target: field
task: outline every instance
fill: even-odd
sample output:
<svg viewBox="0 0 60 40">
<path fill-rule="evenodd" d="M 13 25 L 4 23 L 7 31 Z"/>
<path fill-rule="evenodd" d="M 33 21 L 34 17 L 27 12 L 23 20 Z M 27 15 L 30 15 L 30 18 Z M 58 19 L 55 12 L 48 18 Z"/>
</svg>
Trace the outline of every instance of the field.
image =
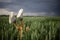
<svg viewBox="0 0 60 40">
<path fill-rule="evenodd" d="M 45 17 L 41 16 L 42 17 L 23 17 L 24 24 L 22 36 L 22 40 L 60 40 L 60 17 L 47 17 L 49 16 Z M 8 16 L 0 16 L 0 40 L 19 40 L 20 36 L 19 38 L 19 35 L 18 31 L 13 24 L 9 24 L 8 21 Z M 25 29 L 28 25 L 30 27 L 29 31 L 26 31 Z"/>
</svg>

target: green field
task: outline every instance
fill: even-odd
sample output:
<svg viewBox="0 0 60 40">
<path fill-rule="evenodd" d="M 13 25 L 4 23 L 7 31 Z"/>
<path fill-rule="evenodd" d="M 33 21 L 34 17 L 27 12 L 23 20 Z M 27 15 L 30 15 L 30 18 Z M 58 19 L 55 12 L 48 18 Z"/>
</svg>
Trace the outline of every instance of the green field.
<svg viewBox="0 0 60 40">
<path fill-rule="evenodd" d="M 49 16 L 45 17 L 41 16 L 43 17 L 23 17 L 24 24 L 23 31 L 22 35 L 23 33 L 22 37 L 22 40 L 60 40 L 60 17 L 47 17 Z M 0 40 L 19 40 L 19 35 L 18 31 L 13 24 L 9 24 L 8 21 L 8 17 L 6 16 L 0 16 Z M 27 33 L 25 30 L 25 29 L 29 24 L 30 25 L 30 29 Z"/>
</svg>

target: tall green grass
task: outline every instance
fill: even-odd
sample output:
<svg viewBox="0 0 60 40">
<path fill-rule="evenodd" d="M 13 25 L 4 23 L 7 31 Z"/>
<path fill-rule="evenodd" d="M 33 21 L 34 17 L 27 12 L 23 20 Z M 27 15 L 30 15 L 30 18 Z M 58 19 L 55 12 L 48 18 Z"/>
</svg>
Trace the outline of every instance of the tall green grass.
<svg viewBox="0 0 60 40">
<path fill-rule="evenodd" d="M 60 40 L 59 38 L 60 36 L 60 17 L 25 17 L 23 18 L 24 24 L 23 31 L 22 40 L 56 40 Z M 19 40 L 19 35 L 18 31 L 14 26 L 13 24 L 9 24 L 8 21 L 8 17 L 2 16 L 0 18 L 0 39 L 3 40 Z M 30 29 L 27 33 L 25 30 L 25 29 L 29 24 L 30 25 Z M 57 39 L 57 38 L 58 38 L 59 39 Z"/>
</svg>

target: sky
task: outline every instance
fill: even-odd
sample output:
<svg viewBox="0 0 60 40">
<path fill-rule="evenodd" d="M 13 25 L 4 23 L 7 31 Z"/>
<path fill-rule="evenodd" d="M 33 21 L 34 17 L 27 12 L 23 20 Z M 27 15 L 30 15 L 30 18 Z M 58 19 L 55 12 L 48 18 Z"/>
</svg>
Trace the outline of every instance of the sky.
<svg viewBox="0 0 60 40">
<path fill-rule="evenodd" d="M 31 15 L 44 16 L 60 16 L 60 0 L 0 0 L 0 9 L 2 9 L 2 8 L 7 10 L 8 11 L 12 11 L 17 13 L 21 7 L 22 9 L 23 7 L 25 15 Z M 0 14 L 1 14 L 1 13 L 0 12 Z"/>
</svg>

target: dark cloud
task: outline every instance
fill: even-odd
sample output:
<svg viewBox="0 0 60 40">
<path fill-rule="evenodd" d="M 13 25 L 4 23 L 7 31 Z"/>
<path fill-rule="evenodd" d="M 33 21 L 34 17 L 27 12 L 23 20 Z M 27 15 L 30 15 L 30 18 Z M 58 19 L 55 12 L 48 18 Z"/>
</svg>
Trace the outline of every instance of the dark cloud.
<svg viewBox="0 0 60 40">
<path fill-rule="evenodd" d="M 40 15 L 42 11 L 42 15 L 60 15 L 59 13 L 60 13 L 60 9 L 59 9 L 60 7 L 59 6 L 60 4 L 59 0 L 5 0 L 5 1 L 4 0 L 0 1 L 0 8 L 5 8 L 10 11 L 18 12 L 18 11 L 20 8 L 23 8 L 25 13 L 28 13 L 29 15 L 31 14 L 32 15 L 31 13 L 35 13 L 36 15 Z M 45 12 L 45 14 L 43 12 Z M 29 14 L 30 13 L 30 14 Z"/>
<path fill-rule="evenodd" d="M 0 0 L 0 2 L 12 2 L 12 0 Z"/>
</svg>

